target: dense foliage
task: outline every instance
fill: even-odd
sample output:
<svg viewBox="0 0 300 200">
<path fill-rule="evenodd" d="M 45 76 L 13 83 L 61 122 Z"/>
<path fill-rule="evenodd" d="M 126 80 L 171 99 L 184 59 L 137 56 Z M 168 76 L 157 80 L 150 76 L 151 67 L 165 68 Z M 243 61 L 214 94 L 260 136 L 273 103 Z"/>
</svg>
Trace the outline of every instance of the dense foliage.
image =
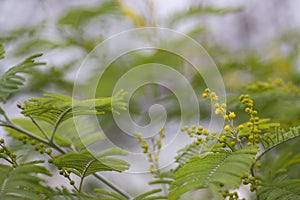
<svg viewBox="0 0 300 200">
<path fill-rule="evenodd" d="M 0 126 L 2 126 L 0 144 L 0 199 L 117 199 L 121 200 L 182 199 L 226 199 L 233 200 L 244 199 L 240 196 L 241 191 L 247 191 L 247 199 L 274 200 L 300 199 L 300 156 L 299 152 L 300 122 L 300 101 L 299 74 L 296 70 L 299 49 L 296 45 L 298 38 L 294 36 L 282 37 L 274 42 L 278 47 L 283 44 L 292 48 L 290 52 L 272 57 L 262 62 L 258 53 L 251 51 L 247 51 L 238 57 L 221 45 L 212 43 L 205 27 L 194 27 L 187 31 L 188 35 L 196 40 L 200 36 L 206 38 L 202 43 L 220 68 L 228 93 L 227 102 L 223 102 L 218 93 L 205 86 L 205 82 L 191 69 L 187 74 L 186 61 L 159 49 L 150 54 L 135 52 L 128 58 L 122 57 L 111 64 L 112 67 L 105 71 L 103 78 L 99 80 L 95 92 L 95 98 L 78 99 L 71 95 L 73 83 L 65 78 L 105 37 L 104 33 L 95 31 L 93 35 L 88 32 L 89 28 L 115 21 L 131 28 L 151 26 L 151 19 L 140 15 L 124 5 L 121 1 L 109 1 L 88 7 L 72 8 L 57 20 L 57 33 L 60 40 L 42 37 L 43 26 L 21 28 L 1 35 L 0 52 L 0 61 L 6 60 L 4 46 L 8 44 L 17 45 L 10 53 L 17 58 L 25 56 L 25 60 L 3 72 L 0 78 Z M 87 148 L 106 138 L 90 122 L 93 115 L 101 123 L 109 126 L 111 134 L 118 131 L 113 125 L 112 113 L 118 114 L 128 108 L 134 117 L 141 115 L 146 108 L 143 104 L 145 91 L 151 91 L 151 97 L 168 103 L 168 119 L 175 120 L 180 118 L 180 111 L 171 93 L 165 92 L 162 98 L 156 88 L 143 88 L 136 95 L 136 99 L 126 103 L 126 89 L 113 93 L 113 87 L 120 77 L 135 66 L 155 62 L 167 65 L 190 77 L 192 87 L 197 91 L 201 112 L 205 120 L 209 118 L 211 111 L 225 122 L 222 132 L 211 131 L 203 124 L 184 125 L 180 130 L 192 141 L 183 148 L 179 150 L 170 169 L 162 169 L 160 165 L 160 153 L 168 136 L 168 127 L 162 127 L 157 134 L 147 139 L 143 137 L 143 133 L 135 132 L 134 136 L 144 155 L 149 160 L 149 172 L 153 178 L 148 184 L 154 189 L 147 191 L 137 191 L 133 194 L 120 188 L 103 175 L 103 173 L 125 173 L 131 166 L 131 162 L 125 159 L 128 153 L 120 148 L 112 148 L 94 152 Z M 241 12 L 241 8 L 219 8 L 200 6 L 175 14 L 171 18 L 164 21 L 170 28 L 177 28 L 181 21 L 209 14 L 216 16 Z M 37 51 L 68 50 L 69 47 L 80 51 L 80 56 L 71 58 L 63 66 L 50 66 L 45 62 L 42 54 L 36 54 Z M 17 103 L 16 109 L 23 116 L 19 118 L 11 118 L 4 105 L 28 93 L 33 97 Z M 88 84 L 99 77 L 91 73 L 80 83 L 86 94 L 95 88 Z M 69 184 L 54 186 L 48 183 L 49 176 L 63 176 Z M 131 184 L 130 180 L 117 180 L 124 183 Z M 51 89 L 58 91 L 54 93 L 45 92 Z M 87 126 L 76 126 L 78 121 Z M 21 34 L 25 40 L 17 41 Z M 243 80 L 239 76 L 247 77 L 247 83 Z M 173 41 L 177 44 L 183 41 Z"/>
</svg>

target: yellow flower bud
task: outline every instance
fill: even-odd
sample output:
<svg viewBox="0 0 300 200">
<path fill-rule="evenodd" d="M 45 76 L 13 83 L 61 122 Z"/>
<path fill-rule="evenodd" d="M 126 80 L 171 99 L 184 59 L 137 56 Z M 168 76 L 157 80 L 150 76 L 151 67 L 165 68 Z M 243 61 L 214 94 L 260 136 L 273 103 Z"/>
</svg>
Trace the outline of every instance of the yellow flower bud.
<svg viewBox="0 0 300 200">
<path fill-rule="evenodd" d="M 248 122 L 247 125 L 247 127 L 250 127 L 248 128 L 252 127 L 253 124 L 250 122 Z"/>
<path fill-rule="evenodd" d="M 230 112 L 229 115 L 229 117 L 233 119 L 234 117 L 235 119 L 236 115 L 234 112 Z"/>
<path fill-rule="evenodd" d="M 217 114 L 222 114 L 222 113 L 221 109 L 217 108 L 215 111 L 215 114 L 219 115 Z"/>
<path fill-rule="evenodd" d="M 229 131 L 230 130 L 230 126 L 228 125 L 227 124 L 224 128 L 225 131 Z"/>
<path fill-rule="evenodd" d="M 240 130 L 241 130 L 245 127 L 243 125 L 239 125 L 238 128 Z"/>
</svg>

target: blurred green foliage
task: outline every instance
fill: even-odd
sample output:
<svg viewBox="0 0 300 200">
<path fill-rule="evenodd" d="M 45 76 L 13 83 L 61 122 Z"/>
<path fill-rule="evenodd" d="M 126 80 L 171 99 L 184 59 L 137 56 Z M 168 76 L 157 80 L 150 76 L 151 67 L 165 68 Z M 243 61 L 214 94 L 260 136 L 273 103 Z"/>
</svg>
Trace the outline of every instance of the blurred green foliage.
<svg viewBox="0 0 300 200">
<path fill-rule="evenodd" d="M 33 95 L 41 95 L 49 90 L 71 95 L 73 88 L 74 74 L 86 56 L 98 45 L 114 33 L 134 28 L 153 26 L 153 17 L 150 8 L 143 14 L 137 10 L 128 6 L 124 1 L 104 1 L 85 6 L 69 8 L 57 18 L 55 26 L 49 31 L 47 21 L 33 26 L 16 27 L 16 29 L 0 34 L 0 40 L 4 46 L 13 46 L 8 53 L 10 58 L 26 57 L 38 53 L 44 53 L 47 63 L 47 67 L 42 69 L 34 69 L 30 71 L 30 79 L 25 87 L 18 95 L 28 94 Z M 300 87 L 299 54 L 300 46 L 299 32 L 295 31 L 279 32 L 277 38 L 271 38 L 269 47 L 258 46 L 254 49 L 242 48 L 238 50 L 231 48 L 230 44 L 222 44 L 215 41 L 212 31 L 206 24 L 197 23 L 197 25 L 188 27 L 183 32 L 201 44 L 209 54 L 217 65 L 222 75 L 227 92 L 227 101 L 231 110 L 237 110 L 241 108 L 237 98 L 240 94 L 247 93 L 254 99 L 256 108 L 261 118 L 269 118 L 281 124 L 287 131 L 289 127 L 300 125 Z M 95 97 L 111 96 L 113 88 L 121 76 L 136 66 L 149 63 L 159 63 L 170 66 L 190 78 L 190 82 L 195 91 L 203 91 L 206 86 L 201 76 L 183 59 L 170 53 L 158 49 L 151 53 L 137 52 L 122 56 L 115 60 L 105 72 L 99 81 Z M 208 16 L 218 18 L 228 15 L 236 15 L 244 9 L 239 7 L 218 8 L 198 5 L 183 11 L 178 11 L 163 19 L 156 19 L 158 24 L 163 24 L 167 28 L 179 29 L 182 24 L 192 23 Z M 147 109 L 149 105 L 143 104 L 146 93 L 155 103 L 172 102 L 167 108 L 168 112 L 168 119 L 179 119 L 181 114 L 178 103 L 172 93 L 154 86 L 139 88 L 134 97 L 130 102 L 129 108 L 132 115 L 137 117 Z M 265 157 L 266 164 L 278 156 L 280 160 L 274 161 L 273 169 L 265 169 L 264 174 L 273 173 L 278 165 L 285 163 L 289 157 L 299 155 L 297 148 L 299 141 L 292 145 L 283 143 L 281 150 L 277 150 Z M 86 90 L 81 92 L 88 93 L 90 87 L 89 83 L 99 79 L 91 72 L 81 83 Z M 201 109 L 202 119 L 209 120 L 211 108 L 207 106 Z M 247 116 L 241 112 L 237 112 L 237 123 L 244 122 Z M 296 166 L 285 166 L 291 169 L 291 176 L 299 177 Z M 16 123 L 26 129 L 29 122 L 20 120 Z M 106 119 L 100 118 L 98 119 L 110 127 L 111 118 Z M 4 58 L 4 48 L 0 45 L 0 59 Z M 141 123 L 146 124 L 149 119 L 145 116 Z M 141 40 L 148 40 L 141 35 Z M 75 147 L 82 148 L 82 143 Z M 59 136 L 57 143 L 61 145 Z M 174 41 L 175 45 L 181 41 Z M 5 92 L 1 91 L 1 98 Z M 69 143 L 64 145 L 71 147 Z M 35 132 L 38 130 L 29 130 Z"/>
</svg>

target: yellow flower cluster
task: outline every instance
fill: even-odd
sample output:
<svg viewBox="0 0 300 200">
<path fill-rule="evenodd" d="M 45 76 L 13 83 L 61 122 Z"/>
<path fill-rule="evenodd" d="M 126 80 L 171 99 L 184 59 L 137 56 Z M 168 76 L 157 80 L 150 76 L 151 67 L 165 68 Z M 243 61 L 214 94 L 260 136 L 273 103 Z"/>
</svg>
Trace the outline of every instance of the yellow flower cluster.
<svg viewBox="0 0 300 200">
<path fill-rule="evenodd" d="M 204 137 L 202 136 L 207 136 L 209 135 L 209 131 L 208 130 L 203 128 L 204 127 L 199 125 L 197 128 L 195 125 L 190 126 L 192 127 L 185 126 L 181 128 L 182 133 L 183 132 L 185 132 L 192 138 L 196 138 L 195 144 L 198 145 L 204 142 L 206 142 L 210 139 L 212 139 L 209 137 Z"/>
<path fill-rule="evenodd" d="M 160 151 L 162 147 L 162 139 L 166 137 L 165 132 L 164 134 L 165 128 L 166 127 L 162 127 L 159 132 L 158 135 L 158 137 L 154 137 L 156 136 L 150 138 L 151 145 L 148 144 L 147 140 L 143 138 L 141 133 L 135 132 L 134 134 L 138 139 L 138 141 L 141 145 L 142 150 L 143 148 L 143 153 L 147 155 L 148 156 L 148 160 L 150 164 L 149 170 L 151 174 L 153 174 L 157 175 L 160 173 L 158 161 L 159 161 L 159 157 Z M 152 147 L 151 148 L 151 149 L 148 148 Z"/>
<path fill-rule="evenodd" d="M 258 91 L 275 90 L 273 89 L 284 91 L 282 92 L 286 92 L 294 94 L 300 94 L 300 88 L 298 88 L 293 84 L 295 83 L 291 82 L 285 83 L 282 79 L 278 79 L 272 80 L 274 79 L 269 79 L 266 81 L 259 81 L 252 83 L 254 82 L 249 82 L 246 87 L 247 90 L 252 91 Z"/>
<path fill-rule="evenodd" d="M 248 137 L 247 147 L 248 146 L 250 146 L 260 142 L 260 135 L 261 131 L 259 128 L 259 122 L 258 111 L 254 109 L 253 105 L 254 103 L 254 101 L 246 94 L 242 94 L 239 99 L 243 105 L 246 105 L 245 111 L 250 117 L 249 121 L 246 124 L 246 126 L 250 129 L 250 133 Z"/>
</svg>

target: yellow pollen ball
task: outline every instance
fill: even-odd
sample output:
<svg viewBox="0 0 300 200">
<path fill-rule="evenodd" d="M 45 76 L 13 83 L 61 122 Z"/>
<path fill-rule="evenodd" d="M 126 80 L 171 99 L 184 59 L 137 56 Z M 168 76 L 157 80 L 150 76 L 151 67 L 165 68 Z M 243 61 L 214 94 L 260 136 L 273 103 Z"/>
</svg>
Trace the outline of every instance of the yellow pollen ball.
<svg viewBox="0 0 300 200">
<path fill-rule="evenodd" d="M 230 129 L 229 125 L 226 125 L 224 128 L 225 131 L 229 131 Z"/>
<path fill-rule="evenodd" d="M 230 112 L 229 115 L 229 117 L 233 119 L 234 117 L 235 119 L 236 115 L 234 112 Z"/>
</svg>

